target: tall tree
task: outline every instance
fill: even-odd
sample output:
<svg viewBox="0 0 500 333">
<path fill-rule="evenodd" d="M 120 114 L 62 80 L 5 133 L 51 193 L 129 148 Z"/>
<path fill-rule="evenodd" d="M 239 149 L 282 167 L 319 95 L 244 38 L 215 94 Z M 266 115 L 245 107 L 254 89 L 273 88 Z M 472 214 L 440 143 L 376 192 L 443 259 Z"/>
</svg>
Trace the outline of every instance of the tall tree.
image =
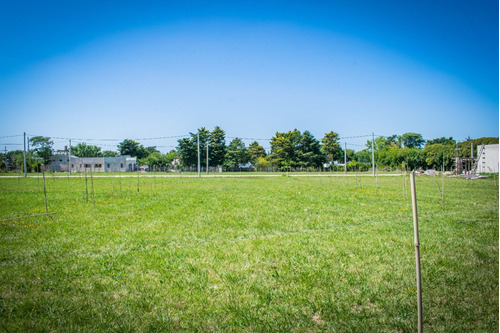
<svg viewBox="0 0 500 333">
<path fill-rule="evenodd" d="M 302 133 L 300 139 L 300 143 L 298 147 L 298 151 L 296 154 L 296 163 L 301 166 L 306 167 L 320 167 L 324 160 L 324 156 L 321 150 L 320 142 L 307 130 Z"/>
<path fill-rule="evenodd" d="M 326 133 L 323 138 L 321 142 L 321 148 L 322 152 L 326 155 L 326 160 L 331 163 L 336 160 L 341 160 L 343 157 L 343 151 L 340 146 L 338 141 L 339 135 L 338 133 L 331 131 Z"/>
<path fill-rule="evenodd" d="M 44 164 L 47 165 L 49 164 L 50 158 L 52 155 L 52 151 L 53 141 L 48 137 L 38 136 L 36 136 L 29 139 L 30 143 L 33 150 L 38 157 L 41 158 Z"/>
<path fill-rule="evenodd" d="M 76 145 L 71 147 L 71 151 L 72 155 L 80 157 L 98 157 L 102 156 L 100 147 L 93 145 L 88 145 L 84 142 L 81 142 Z"/>
<path fill-rule="evenodd" d="M 206 145 L 209 141 L 210 137 L 210 132 L 205 128 L 203 127 L 199 129 L 197 133 L 190 133 L 190 138 L 185 138 L 178 140 L 178 145 L 177 149 L 182 165 L 192 167 L 197 166 L 198 160 L 197 134 L 199 134 L 200 143 L 200 161 L 202 166 L 206 165 Z"/>
<path fill-rule="evenodd" d="M 301 139 L 301 133 L 296 129 L 292 130 L 294 131 L 284 132 L 285 133 L 276 132 L 275 136 L 272 137 L 270 142 L 271 146 L 271 153 L 269 157 L 272 164 L 283 170 L 294 167 L 298 166 L 296 155 Z"/>
<path fill-rule="evenodd" d="M 250 155 L 243 141 L 239 138 L 234 138 L 230 143 L 227 149 L 225 160 L 225 166 L 231 168 L 237 168 L 241 165 L 248 163 L 250 159 Z"/>
<path fill-rule="evenodd" d="M 212 166 L 220 166 L 224 164 L 224 160 L 226 153 L 226 149 L 225 132 L 218 126 L 216 126 L 210 135 L 209 144 L 209 164 Z"/>
<path fill-rule="evenodd" d="M 177 149 L 181 164 L 184 166 L 195 166 L 197 162 L 197 147 L 195 142 L 189 138 L 183 138 L 178 140 L 178 144 Z"/>
<path fill-rule="evenodd" d="M 144 148 L 145 151 L 147 155 L 148 155 L 155 152 L 160 152 L 158 151 L 156 146 L 148 146 Z"/>
<path fill-rule="evenodd" d="M 405 148 L 415 148 L 420 149 L 424 143 L 425 141 L 423 138 L 421 134 L 411 132 L 407 132 L 398 137 L 399 140 Z"/>
<path fill-rule="evenodd" d="M 149 153 L 144 147 L 144 146 L 134 140 L 130 139 L 126 139 L 117 145 L 119 151 L 121 155 L 129 155 L 133 157 L 137 157 L 137 159 L 141 159 L 149 155 Z"/>
<path fill-rule="evenodd" d="M 253 141 L 253 142 L 249 144 L 248 149 L 250 156 L 250 160 L 253 165 L 255 165 L 259 162 L 259 158 L 265 158 L 266 154 L 265 150 L 257 141 Z"/>
</svg>

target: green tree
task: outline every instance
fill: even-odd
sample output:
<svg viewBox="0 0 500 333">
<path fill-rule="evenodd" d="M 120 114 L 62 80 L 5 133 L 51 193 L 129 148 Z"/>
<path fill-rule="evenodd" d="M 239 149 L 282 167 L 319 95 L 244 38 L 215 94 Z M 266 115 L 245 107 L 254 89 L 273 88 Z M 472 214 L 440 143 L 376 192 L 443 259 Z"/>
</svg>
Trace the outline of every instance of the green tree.
<svg viewBox="0 0 500 333">
<path fill-rule="evenodd" d="M 298 166 L 296 154 L 299 150 L 299 147 L 301 139 L 301 133 L 296 128 L 292 131 L 282 133 L 278 132 L 272 137 L 270 142 L 271 146 L 271 152 L 269 158 L 272 164 L 279 168 L 283 170 L 294 167 Z"/>
<path fill-rule="evenodd" d="M 429 145 L 426 145 L 424 149 L 425 161 L 428 167 L 433 169 L 440 170 L 444 164 L 445 169 L 449 169 L 453 166 L 454 160 L 454 145 L 452 144 L 447 145 L 443 144 L 433 144 Z"/>
<path fill-rule="evenodd" d="M 284 133 L 277 132 L 275 136 L 271 138 L 271 152 L 269 159 L 272 164 L 283 170 L 296 167 L 320 167 L 324 160 L 324 156 L 319 143 L 309 131 L 305 131 L 303 134 L 295 128 L 294 130 Z"/>
<path fill-rule="evenodd" d="M 420 149 L 424 143 L 425 141 L 422 136 L 421 134 L 411 132 L 407 132 L 398 137 L 399 141 L 401 142 L 403 147 L 408 148 L 415 148 Z"/>
<path fill-rule="evenodd" d="M 298 146 L 298 150 L 295 155 L 296 155 L 296 161 L 297 165 L 302 166 L 307 168 L 312 167 L 320 167 L 325 160 L 325 156 L 323 155 L 319 141 L 307 130 L 302 133 L 300 138 L 300 142 Z"/>
<path fill-rule="evenodd" d="M 209 144 L 209 164 L 212 166 L 223 166 L 227 148 L 226 146 L 225 133 L 219 126 L 216 126 L 210 135 Z"/>
<path fill-rule="evenodd" d="M 156 146 L 149 146 L 144 148 L 145 152 L 145 154 L 149 155 L 150 154 L 156 152 L 160 152 L 158 151 Z"/>
<path fill-rule="evenodd" d="M 335 132 L 331 131 L 326 133 L 323 138 L 321 142 L 321 148 L 322 152 L 326 155 L 327 162 L 333 163 L 333 161 L 337 161 L 343 159 L 343 151 L 338 142 L 339 134 Z"/>
<path fill-rule="evenodd" d="M 358 151 L 354 154 L 354 160 L 360 163 L 371 163 L 372 161 L 372 157 L 371 150 L 365 149 L 364 150 Z"/>
<path fill-rule="evenodd" d="M 101 148 L 95 145 L 87 145 L 86 143 L 82 142 L 83 143 L 79 143 L 75 146 L 71 146 L 71 151 L 72 155 L 80 157 L 100 157 L 102 156 L 101 152 Z"/>
<path fill-rule="evenodd" d="M 52 155 L 52 151 L 53 141 L 48 137 L 38 136 L 36 136 L 29 139 L 32 148 L 34 153 L 38 157 L 42 160 L 44 165 L 48 165 L 50 160 L 50 158 Z"/>
<path fill-rule="evenodd" d="M 480 146 L 484 145 L 493 144 L 498 144 L 499 142 L 499 138 L 497 137 L 483 137 L 475 139 L 470 139 L 470 138 L 466 141 L 458 144 L 459 152 L 459 156 L 462 157 L 470 157 L 471 155 L 471 143 L 474 147 L 474 156 L 472 157 L 476 158 L 477 156 L 477 151 L 480 150 Z"/>
<path fill-rule="evenodd" d="M 101 153 L 102 158 L 103 157 L 116 157 L 118 154 L 118 152 L 109 150 L 106 150 Z"/>
<path fill-rule="evenodd" d="M 253 142 L 249 144 L 248 149 L 250 156 L 250 160 L 253 165 L 256 165 L 261 157 L 265 158 L 266 154 L 265 150 L 257 141 L 253 141 Z"/>
<path fill-rule="evenodd" d="M 422 149 L 414 148 L 406 148 L 390 147 L 379 152 L 377 163 L 378 162 L 380 166 L 395 168 L 400 168 L 403 164 L 411 170 L 422 168 L 426 166 L 425 158 L 425 154 Z"/>
<path fill-rule="evenodd" d="M 431 145 L 439 144 L 444 145 L 454 145 L 456 144 L 456 140 L 455 140 L 451 137 L 448 138 L 444 137 L 440 137 L 442 138 L 438 138 L 426 141 L 426 146 Z"/>
<path fill-rule="evenodd" d="M 23 153 L 24 155 L 24 150 L 15 150 L 13 151 L 8 151 L 6 155 L 7 165 L 9 169 L 15 168 L 16 169 L 22 170 L 23 166 L 24 158 Z"/>
<path fill-rule="evenodd" d="M 150 170 L 152 170 L 155 168 L 157 168 L 165 166 L 165 160 L 164 155 L 163 155 L 158 151 L 154 151 L 147 156 L 139 160 L 139 164 L 142 165 L 148 165 Z"/>
<path fill-rule="evenodd" d="M 178 158 L 178 154 L 176 150 L 171 150 L 170 152 L 165 155 L 165 167 L 171 167 L 172 163 L 176 159 Z"/>
<path fill-rule="evenodd" d="M 225 159 L 225 166 L 230 168 L 237 169 L 240 165 L 248 163 L 250 159 L 250 155 L 243 141 L 239 138 L 234 138 L 230 143 L 227 149 Z"/>
<path fill-rule="evenodd" d="M 269 166 L 270 163 L 269 162 L 266 157 L 260 156 L 254 164 L 257 170 L 262 171 L 266 170 Z"/>
<path fill-rule="evenodd" d="M 198 160 L 198 155 L 197 138 L 197 134 L 199 134 L 200 142 L 200 161 L 202 166 L 206 164 L 206 145 L 209 141 L 210 137 L 210 132 L 203 127 L 199 129 L 197 133 L 190 133 L 190 138 L 185 138 L 178 140 L 178 145 L 177 149 L 179 157 L 183 166 L 187 166 L 192 167 L 197 166 Z"/>
<path fill-rule="evenodd" d="M 392 147 L 400 147 L 400 142 L 398 141 L 398 137 L 397 135 L 393 135 L 388 137 L 380 136 L 374 138 L 374 143 L 375 153 L 384 149 L 386 149 Z M 367 140 L 366 145 L 366 149 L 371 155 L 372 147 L 372 140 Z"/>
<path fill-rule="evenodd" d="M 129 155 L 133 157 L 137 157 L 137 159 L 141 159 L 148 156 L 149 155 L 149 151 L 144 148 L 144 146 L 134 140 L 130 139 L 126 139 L 117 145 L 119 151 L 121 155 Z"/>
</svg>

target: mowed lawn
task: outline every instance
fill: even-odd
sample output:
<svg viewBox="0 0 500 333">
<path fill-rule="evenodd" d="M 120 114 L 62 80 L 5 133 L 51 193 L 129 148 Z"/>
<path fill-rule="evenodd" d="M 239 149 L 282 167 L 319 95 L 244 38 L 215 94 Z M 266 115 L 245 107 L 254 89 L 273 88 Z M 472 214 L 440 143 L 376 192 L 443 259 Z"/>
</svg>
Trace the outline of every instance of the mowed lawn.
<svg viewBox="0 0 500 333">
<path fill-rule="evenodd" d="M 42 180 L 38 178 L 0 178 L 0 331 L 103 331 L 314 332 L 415 332 L 417 328 L 417 306 L 412 214 L 408 177 L 329 177 L 246 177 L 236 178 L 140 177 L 88 178 L 88 201 L 83 174 L 70 177 L 46 177 L 48 210 L 56 214 L 15 219 L 11 218 L 45 212 Z M 416 180 L 420 228 L 424 330 L 435 332 L 499 332 L 498 178 L 475 180 L 446 177 L 444 207 L 441 194 L 441 177 L 420 176 Z"/>
</svg>

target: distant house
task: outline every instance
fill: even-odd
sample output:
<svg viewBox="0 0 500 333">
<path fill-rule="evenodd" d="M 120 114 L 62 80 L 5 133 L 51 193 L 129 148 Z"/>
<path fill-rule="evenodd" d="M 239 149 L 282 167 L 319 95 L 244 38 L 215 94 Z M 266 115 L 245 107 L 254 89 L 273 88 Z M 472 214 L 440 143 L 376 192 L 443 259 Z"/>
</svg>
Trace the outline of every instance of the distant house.
<svg viewBox="0 0 500 333">
<path fill-rule="evenodd" d="M 87 171 L 98 172 L 115 172 L 136 171 L 136 157 L 131 157 L 127 155 L 112 157 L 82 157 L 72 156 L 68 159 L 68 153 L 65 154 L 58 151 L 58 154 L 51 156 L 48 167 L 48 171 L 63 172 L 68 172 L 69 167 L 68 164 L 70 158 L 71 170 L 73 172 L 83 172 Z"/>
<path fill-rule="evenodd" d="M 487 145 L 479 146 L 477 150 L 478 156 L 477 172 L 482 173 L 499 173 L 499 144 L 491 144 Z"/>
</svg>

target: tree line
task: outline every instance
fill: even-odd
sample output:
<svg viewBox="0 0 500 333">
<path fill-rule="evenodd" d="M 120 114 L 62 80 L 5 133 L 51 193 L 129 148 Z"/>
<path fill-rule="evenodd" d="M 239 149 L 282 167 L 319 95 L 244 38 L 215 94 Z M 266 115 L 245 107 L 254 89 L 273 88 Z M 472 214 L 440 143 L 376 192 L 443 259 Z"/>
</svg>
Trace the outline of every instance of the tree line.
<svg viewBox="0 0 500 333">
<path fill-rule="evenodd" d="M 296 129 L 286 132 L 277 132 L 270 140 L 270 149 L 268 153 L 256 140 L 246 146 L 242 138 L 232 138 L 227 145 L 225 131 L 217 126 L 211 131 L 203 127 L 185 138 L 179 139 L 177 147 L 166 154 L 160 152 L 156 146 L 145 146 L 133 139 L 126 139 L 119 143 L 116 151 L 108 150 L 102 151 L 100 147 L 83 142 L 71 147 L 72 155 L 80 157 L 101 157 L 127 155 L 138 158 L 138 165 L 148 165 L 151 169 L 179 167 L 196 168 L 198 163 L 198 139 L 200 150 L 200 163 L 202 167 L 207 167 L 207 150 L 208 152 L 208 166 L 222 168 L 228 171 L 249 168 L 260 170 L 305 170 L 312 169 L 343 170 L 344 153 L 347 157 L 347 169 L 363 171 L 371 168 L 372 158 L 372 140 L 367 141 L 366 148 L 356 152 L 351 149 L 343 150 L 339 142 L 339 133 L 332 131 L 324 134 L 321 140 L 316 139 L 308 130 L 302 132 Z M 478 147 L 484 144 L 494 144 L 499 142 L 498 137 L 487 137 L 475 139 L 468 138 L 460 143 L 451 137 L 447 138 L 443 137 L 425 141 L 421 134 L 409 132 L 401 135 L 381 136 L 375 138 L 373 146 L 376 163 L 379 168 L 436 169 L 444 168 L 448 170 L 452 168 L 456 149 L 459 157 L 470 157 L 472 144 L 476 158 Z M 40 170 L 42 164 L 47 165 L 53 153 L 53 142 L 50 137 L 37 136 L 29 139 L 30 148 L 27 152 L 27 163 L 28 171 Z M 23 150 L 16 150 L 0 154 L 1 160 L 0 166 L 3 170 L 23 167 Z"/>
</svg>

